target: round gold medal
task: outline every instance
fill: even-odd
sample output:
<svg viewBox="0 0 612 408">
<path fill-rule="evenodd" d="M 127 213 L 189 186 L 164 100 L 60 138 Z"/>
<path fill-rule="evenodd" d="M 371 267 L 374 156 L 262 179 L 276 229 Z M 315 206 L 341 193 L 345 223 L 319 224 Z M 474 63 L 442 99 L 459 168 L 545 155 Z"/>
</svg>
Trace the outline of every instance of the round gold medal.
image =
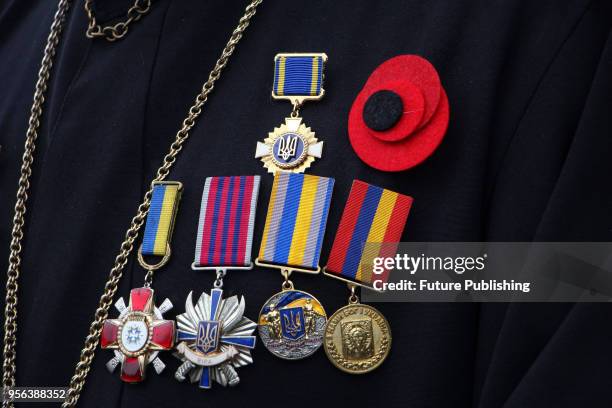
<svg viewBox="0 0 612 408">
<path fill-rule="evenodd" d="M 364 304 L 356 303 L 341 308 L 330 317 L 325 330 L 324 347 L 326 354 L 332 363 L 342 371 L 352 374 L 361 374 L 369 372 L 380 366 L 389 354 L 392 340 L 390 327 L 387 321 L 379 311 L 372 307 Z"/>
</svg>

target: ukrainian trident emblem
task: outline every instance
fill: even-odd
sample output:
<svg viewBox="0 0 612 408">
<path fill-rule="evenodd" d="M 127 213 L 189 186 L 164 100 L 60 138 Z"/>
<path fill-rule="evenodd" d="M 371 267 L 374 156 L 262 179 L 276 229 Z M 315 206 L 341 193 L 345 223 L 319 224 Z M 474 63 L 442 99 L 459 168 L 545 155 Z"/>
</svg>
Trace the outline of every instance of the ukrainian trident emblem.
<svg viewBox="0 0 612 408">
<path fill-rule="evenodd" d="M 284 161 L 288 161 L 289 159 L 295 157 L 297 148 L 298 141 L 302 142 L 301 141 L 298 135 L 291 134 L 286 134 L 280 137 L 279 137 L 275 145 L 278 144 L 275 150 L 277 155 L 281 157 Z M 300 147 L 304 147 L 301 142 Z"/>
<path fill-rule="evenodd" d="M 299 173 L 304 172 L 312 163 L 315 159 L 322 157 L 323 142 L 317 140 L 313 131 L 302 122 L 302 118 L 297 118 L 286 118 L 285 123 L 274 129 L 263 142 L 258 142 L 255 155 L 255 158 L 260 158 L 270 173 L 275 173 L 281 170 Z"/>
<path fill-rule="evenodd" d="M 290 308 L 280 309 L 281 321 L 281 326 L 283 337 L 292 340 L 298 339 L 306 334 L 305 330 L 304 317 L 304 312 L 302 307 L 294 307 Z"/>
<path fill-rule="evenodd" d="M 202 353 L 206 354 L 217 349 L 219 337 L 219 321 L 200 321 L 198 329 L 198 335 L 196 343 L 196 349 Z"/>
<path fill-rule="evenodd" d="M 194 305 L 192 298 L 193 291 L 189 293 L 185 306 L 185 312 L 177 317 L 178 331 L 176 356 L 183 361 L 182 365 L 176 370 L 175 377 L 178 381 L 184 381 L 188 378 L 193 383 L 197 382 L 200 388 L 211 389 L 213 380 L 224 386 L 238 384 L 240 380 L 236 369 L 254 362 L 249 351 L 255 347 L 255 338 L 252 334 L 256 327 L 254 322 L 243 316 L 245 305 L 244 298 L 235 296 L 222 300 L 223 289 L 213 289 L 210 295 L 204 292 Z"/>
</svg>

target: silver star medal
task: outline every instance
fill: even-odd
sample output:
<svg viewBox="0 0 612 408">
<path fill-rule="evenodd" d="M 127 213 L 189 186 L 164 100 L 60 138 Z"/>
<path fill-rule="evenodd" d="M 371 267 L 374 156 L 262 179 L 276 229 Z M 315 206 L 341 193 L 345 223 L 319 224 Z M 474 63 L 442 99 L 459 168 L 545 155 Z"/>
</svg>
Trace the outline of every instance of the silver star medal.
<svg viewBox="0 0 612 408">
<path fill-rule="evenodd" d="M 222 300 L 223 289 L 213 289 L 210 295 L 204 292 L 195 305 L 192 300 L 193 291 L 188 294 L 185 305 L 185 313 L 177 316 L 178 332 L 176 352 L 175 356 L 182 360 L 182 364 L 175 373 L 175 378 L 181 382 L 189 378 L 190 382 L 198 384 L 200 388 L 208 389 L 212 387 L 212 383 L 216 382 L 224 386 L 233 386 L 241 382 L 236 369 L 254 362 L 249 351 L 254 348 L 256 339 L 253 333 L 257 326 L 255 322 L 243 316 L 245 305 L 244 297 L 233 296 Z"/>
</svg>

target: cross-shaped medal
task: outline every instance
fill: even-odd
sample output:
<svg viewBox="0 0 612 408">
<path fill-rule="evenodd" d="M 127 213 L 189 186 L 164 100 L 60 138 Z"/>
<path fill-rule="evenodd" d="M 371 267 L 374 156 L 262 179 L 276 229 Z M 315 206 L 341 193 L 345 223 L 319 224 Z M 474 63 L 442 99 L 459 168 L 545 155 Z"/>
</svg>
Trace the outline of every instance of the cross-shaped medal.
<svg viewBox="0 0 612 408">
<path fill-rule="evenodd" d="M 121 380 L 130 383 L 142 382 L 145 377 L 145 368 L 147 364 L 152 363 L 157 373 L 161 373 L 166 366 L 157 356 L 159 351 L 173 349 L 175 333 L 175 321 L 165 320 L 161 315 L 172 308 L 172 304 L 167 298 L 157 309 L 154 302 L 154 289 L 143 287 L 130 290 L 129 305 L 126 307 L 122 297 L 114 304 L 120 314 L 118 319 L 107 319 L 104 324 L 101 336 L 101 348 L 106 349 L 113 349 L 116 356 L 107 363 L 108 370 L 112 373 L 120 362 L 121 364 Z"/>
</svg>

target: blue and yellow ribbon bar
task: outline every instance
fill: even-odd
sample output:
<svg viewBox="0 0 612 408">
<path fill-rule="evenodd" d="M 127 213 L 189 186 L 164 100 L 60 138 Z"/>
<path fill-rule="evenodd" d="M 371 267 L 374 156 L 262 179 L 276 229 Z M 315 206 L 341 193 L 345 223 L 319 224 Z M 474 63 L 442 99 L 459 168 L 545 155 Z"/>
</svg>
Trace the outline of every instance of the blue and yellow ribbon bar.
<svg viewBox="0 0 612 408">
<path fill-rule="evenodd" d="M 149 212 L 147 217 L 143 241 L 141 248 L 142 255 L 149 255 L 162 256 L 166 255 L 168 245 L 170 241 L 182 190 L 182 183 L 169 181 L 154 183 Z"/>
<path fill-rule="evenodd" d="M 302 268 L 318 270 L 318 266 L 320 255 L 334 183 L 334 179 L 310 175 L 284 172 L 280 172 L 275 176 L 274 180 L 260 248 L 258 262 Z"/>
<path fill-rule="evenodd" d="M 275 70 L 272 96 L 275 98 L 282 98 L 291 99 L 291 97 L 299 97 L 315 99 L 321 98 L 324 92 L 323 87 L 323 75 L 324 67 L 327 57 L 324 53 L 310 53 L 306 54 L 277 54 L 275 58 Z"/>
</svg>

